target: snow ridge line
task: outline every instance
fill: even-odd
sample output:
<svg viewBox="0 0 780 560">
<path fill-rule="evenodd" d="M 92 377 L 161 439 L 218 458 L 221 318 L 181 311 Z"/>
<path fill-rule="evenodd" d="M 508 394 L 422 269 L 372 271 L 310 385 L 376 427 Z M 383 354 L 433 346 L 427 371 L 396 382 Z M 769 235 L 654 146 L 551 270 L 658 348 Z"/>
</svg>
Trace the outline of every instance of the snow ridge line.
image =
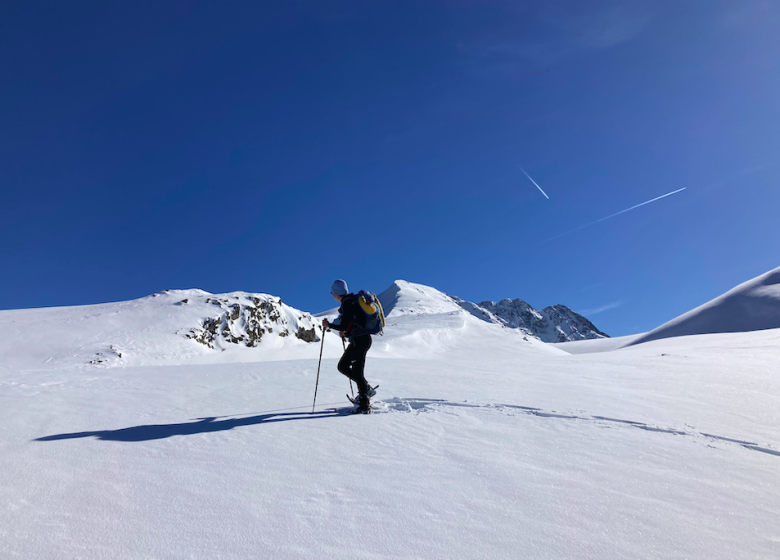
<svg viewBox="0 0 780 560">
<path fill-rule="evenodd" d="M 769 447 L 762 447 L 758 443 L 702 432 L 684 431 L 654 426 L 641 422 L 594 415 L 590 416 L 582 416 L 566 414 L 562 414 L 556 411 L 545 411 L 539 408 L 507 404 L 474 404 L 467 401 L 461 402 L 452 402 L 441 399 L 412 399 L 394 398 L 381 402 L 391 410 L 404 412 L 422 411 L 429 407 L 456 407 L 493 409 L 497 410 L 506 409 L 516 410 L 520 413 L 545 418 L 554 418 L 605 423 L 614 423 L 647 431 L 695 438 L 702 437 L 722 442 L 738 444 L 746 449 L 780 457 L 780 452 Z"/>
</svg>

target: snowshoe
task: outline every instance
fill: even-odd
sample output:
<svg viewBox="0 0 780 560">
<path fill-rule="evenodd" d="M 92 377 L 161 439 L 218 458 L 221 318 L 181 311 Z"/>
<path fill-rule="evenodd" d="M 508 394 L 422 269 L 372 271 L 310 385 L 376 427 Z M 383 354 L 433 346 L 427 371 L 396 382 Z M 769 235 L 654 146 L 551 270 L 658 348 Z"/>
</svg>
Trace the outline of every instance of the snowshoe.
<svg viewBox="0 0 780 560">
<path fill-rule="evenodd" d="M 359 398 L 354 413 L 359 414 L 370 414 L 372 409 L 371 410 L 371 405 L 370 401 L 368 397 Z"/>
<path fill-rule="evenodd" d="M 351 397 L 350 395 L 346 395 L 349 401 L 355 405 L 354 413 L 358 413 L 367 414 L 371 413 L 372 408 L 370 398 L 376 394 L 376 387 L 369 387 L 369 392 L 364 395 L 359 395 L 356 397 Z"/>
</svg>

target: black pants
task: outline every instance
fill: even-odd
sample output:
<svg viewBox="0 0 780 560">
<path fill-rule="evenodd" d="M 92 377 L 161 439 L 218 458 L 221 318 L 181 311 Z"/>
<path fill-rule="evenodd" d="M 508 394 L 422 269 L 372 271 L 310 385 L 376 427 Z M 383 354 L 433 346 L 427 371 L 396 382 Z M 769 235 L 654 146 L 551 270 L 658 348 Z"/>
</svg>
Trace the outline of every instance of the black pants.
<svg viewBox="0 0 780 560">
<path fill-rule="evenodd" d="M 371 335 L 362 335 L 354 338 L 347 347 L 343 355 L 338 364 L 338 370 L 344 375 L 355 382 L 361 395 L 366 394 L 368 390 L 368 384 L 364 375 L 364 371 L 366 355 L 372 344 Z"/>
</svg>

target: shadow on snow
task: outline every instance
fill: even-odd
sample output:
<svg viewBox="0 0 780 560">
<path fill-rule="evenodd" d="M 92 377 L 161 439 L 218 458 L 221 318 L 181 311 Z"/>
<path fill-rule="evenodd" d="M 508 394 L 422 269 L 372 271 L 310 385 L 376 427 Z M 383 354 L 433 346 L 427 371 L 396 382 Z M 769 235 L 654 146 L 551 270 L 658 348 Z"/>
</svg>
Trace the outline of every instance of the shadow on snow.
<svg viewBox="0 0 780 560">
<path fill-rule="evenodd" d="M 92 431 L 58 434 L 38 438 L 33 441 L 52 441 L 92 437 L 101 440 L 127 442 L 140 442 L 167 438 L 175 436 L 182 436 L 230 430 L 239 427 L 297 420 L 308 420 L 344 416 L 343 412 L 336 410 L 324 410 L 311 413 L 299 412 L 293 412 L 266 414 L 261 414 L 245 418 L 234 418 L 223 420 L 216 420 L 220 417 L 208 417 L 199 419 L 199 421 L 173 424 L 144 425 L 112 430 Z"/>
<path fill-rule="evenodd" d="M 34 441 L 52 441 L 92 437 L 102 440 L 126 442 L 140 442 L 172 437 L 229 430 L 239 427 L 296 420 L 306 420 L 337 417 L 350 415 L 353 407 L 324 409 L 316 412 L 298 412 L 271 411 L 242 418 L 220 416 L 200 418 L 196 421 L 174 424 L 145 425 L 113 430 L 94 431 L 51 435 L 35 439 Z M 651 432 L 663 433 L 679 436 L 703 436 L 710 439 L 738 444 L 747 449 L 775 456 L 780 456 L 780 451 L 760 446 L 756 443 L 702 432 L 689 432 L 649 425 L 641 422 L 602 416 L 582 416 L 561 414 L 556 411 L 546 411 L 533 407 L 505 404 L 479 404 L 464 402 L 452 402 L 440 399 L 402 398 L 395 397 L 381 402 L 385 412 L 418 412 L 431 411 L 437 407 L 455 407 L 485 409 L 506 409 L 515 410 L 523 414 L 546 418 L 618 424 Z"/>
</svg>

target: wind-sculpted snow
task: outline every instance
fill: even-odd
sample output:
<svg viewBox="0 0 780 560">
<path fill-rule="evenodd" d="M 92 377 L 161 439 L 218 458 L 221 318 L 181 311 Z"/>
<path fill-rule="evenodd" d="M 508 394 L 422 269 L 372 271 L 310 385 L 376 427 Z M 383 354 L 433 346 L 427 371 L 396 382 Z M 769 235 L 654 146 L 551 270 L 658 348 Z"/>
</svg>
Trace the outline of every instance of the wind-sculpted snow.
<svg viewBox="0 0 780 560">
<path fill-rule="evenodd" d="M 492 410 L 514 414 L 530 415 L 542 418 L 570 420 L 608 424 L 615 424 L 657 433 L 667 434 L 675 436 L 685 436 L 695 439 L 705 438 L 712 441 L 738 444 L 746 449 L 780 457 L 780 450 L 761 446 L 755 442 L 712 434 L 689 429 L 682 430 L 677 428 L 649 425 L 644 422 L 580 413 L 576 414 L 554 411 L 546 411 L 539 408 L 521 405 L 498 403 L 481 404 L 468 401 L 458 402 L 452 402 L 442 399 L 400 398 L 396 397 L 375 403 L 375 413 L 392 412 L 412 412 L 417 413 L 441 411 L 449 409 L 466 408 Z M 72 433 L 48 437 L 48 439 L 54 439 L 72 436 Z"/>
<path fill-rule="evenodd" d="M 741 284 L 724 294 L 666 323 L 630 343 L 637 344 L 665 338 L 703 334 L 743 332 L 780 328 L 780 267 Z"/>
<path fill-rule="evenodd" d="M 461 307 L 455 299 L 431 287 L 413 283 L 402 280 L 397 280 L 386 290 L 378 295 L 384 309 L 385 314 L 388 318 L 405 315 L 441 314 L 461 311 Z"/>
</svg>

